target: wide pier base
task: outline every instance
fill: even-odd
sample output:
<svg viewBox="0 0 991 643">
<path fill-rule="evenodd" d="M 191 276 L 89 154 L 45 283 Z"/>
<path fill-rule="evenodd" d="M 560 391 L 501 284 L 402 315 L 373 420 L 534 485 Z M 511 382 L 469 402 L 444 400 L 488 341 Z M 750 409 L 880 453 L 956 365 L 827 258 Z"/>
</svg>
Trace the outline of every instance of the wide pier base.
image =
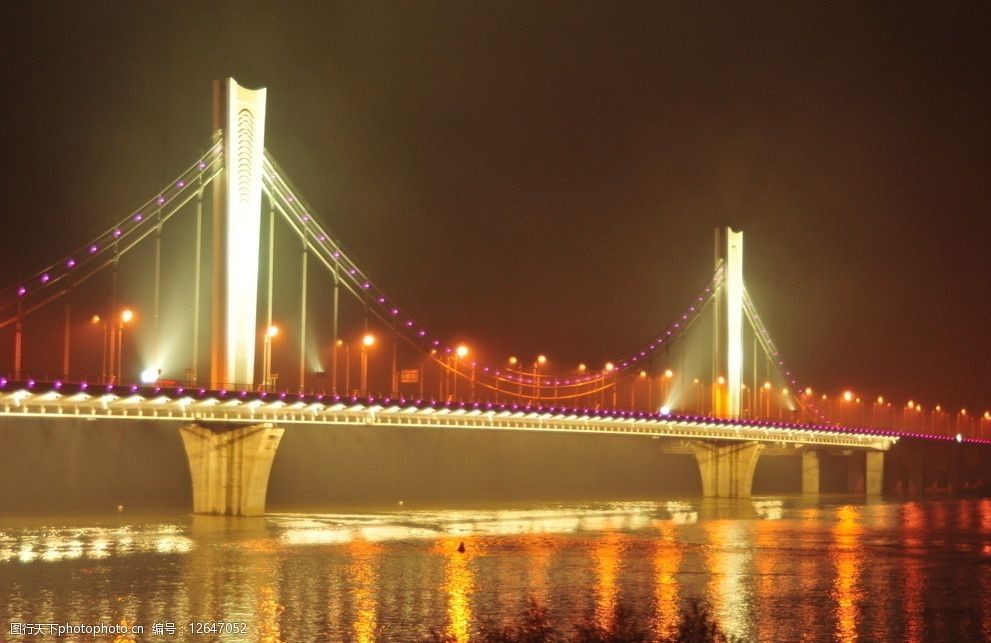
<svg viewBox="0 0 991 643">
<path fill-rule="evenodd" d="M 261 424 L 231 428 L 224 426 L 204 426 L 193 424 L 179 428 L 188 459 L 192 481 L 194 513 L 239 516 L 264 515 L 269 476 L 273 460 L 284 430 L 268 424 Z"/>
<path fill-rule="evenodd" d="M 883 491 L 884 451 L 866 451 L 865 490 L 866 495 L 881 495 Z"/>
<path fill-rule="evenodd" d="M 699 466 L 704 497 L 727 498 L 750 498 L 753 479 L 757 461 L 764 447 L 761 443 L 752 442 L 721 445 L 705 442 L 691 442 L 691 449 Z"/>
<path fill-rule="evenodd" d="M 802 477 L 801 481 L 803 494 L 819 494 L 820 490 L 820 462 L 819 455 L 816 451 L 810 450 L 806 450 L 801 453 L 802 463 Z"/>
</svg>

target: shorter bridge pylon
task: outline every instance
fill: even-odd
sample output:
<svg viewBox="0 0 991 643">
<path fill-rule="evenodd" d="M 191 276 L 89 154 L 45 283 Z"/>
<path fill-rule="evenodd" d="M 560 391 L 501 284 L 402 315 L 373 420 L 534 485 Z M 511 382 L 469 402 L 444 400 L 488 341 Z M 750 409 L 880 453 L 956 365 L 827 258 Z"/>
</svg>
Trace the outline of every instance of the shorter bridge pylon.
<svg viewBox="0 0 991 643">
<path fill-rule="evenodd" d="M 269 476 L 273 460 L 284 430 L 267 423 L 253 425 L 233 427 L 192 424 L 181 427 L 180 432 L 188 459 L 192 483 L 194 513 L 236 516 L 264 515 Z"/>
<path fill-rule="evenodd" d="M 703 441 L 692 441 L 690 446 L 699 466 L 704 497 L 725 498 L 747 498 L 751 496 L 752 484 L 757 462 L 764 445 L 757 442 L 746 442 L 721 445 Z"/>
</svg>

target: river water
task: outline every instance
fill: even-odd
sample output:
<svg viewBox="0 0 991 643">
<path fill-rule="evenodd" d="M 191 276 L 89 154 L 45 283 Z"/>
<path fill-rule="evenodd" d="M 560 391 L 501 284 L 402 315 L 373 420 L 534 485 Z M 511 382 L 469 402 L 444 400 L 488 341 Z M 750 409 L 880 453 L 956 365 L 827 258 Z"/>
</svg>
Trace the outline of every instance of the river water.
<svg viewBox="0 0 991 643">
<path fill-rule="evenodd" d="M 329 513 L 275 513 L 262 518 L 230 519 L 182 514 L 0 517 L 0 640 L 41 640 L 38 636 L 13 634 L 22 624 L 123 625 L 130 631 L 115 640 L 420 641 L 433 631 L 466 642 L 484 624 L 513 621 L 531 598 L 548 607 L 552 623 L 564 634 L 588 617 L 607 627 L 619 602 L 643 614 L 658 639 L 673 632 L 679 605 L 694 596 L 706 600 L 723 631 L 747 640 L 774 641 L 818 640 L 991 641 L 991 498 L 869 502 L 855 497 L 822 497 L 814 501 L 784 496 L 734 501 L 677 500 L 447 509 L 393 508 Z M 155 624 L 175 624 L 175 635 L 153 636 Z M 197 623 L 219 621 L 228 634 L 211 633 Z M 84 634 L 61 640 L 94 640 Z"/>
</svg>

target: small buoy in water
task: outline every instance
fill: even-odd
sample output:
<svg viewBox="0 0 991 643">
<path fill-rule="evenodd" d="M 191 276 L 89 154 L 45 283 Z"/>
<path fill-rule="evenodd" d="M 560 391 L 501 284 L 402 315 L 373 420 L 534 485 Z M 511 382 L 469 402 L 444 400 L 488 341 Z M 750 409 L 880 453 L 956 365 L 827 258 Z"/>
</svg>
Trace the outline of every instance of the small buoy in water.
<svg viewBox="0 0 991 643">
<path fill-rule="evenodd" d="M 122 513 L 124 508 L 122 504 L 118 504 L 116 508 L 116 509 L 118 513 Z"/>
<path fill-rule="evenodd" d="M 466 550 L 463 540 L 459 545 L 457 551 L 460 553 L 464 553 Z"/>
</svg>

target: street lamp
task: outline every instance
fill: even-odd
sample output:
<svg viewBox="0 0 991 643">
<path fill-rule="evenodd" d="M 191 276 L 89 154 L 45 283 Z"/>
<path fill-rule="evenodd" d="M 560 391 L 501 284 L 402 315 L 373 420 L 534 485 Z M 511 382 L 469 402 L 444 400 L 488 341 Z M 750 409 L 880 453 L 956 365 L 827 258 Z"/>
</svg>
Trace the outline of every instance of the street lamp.
<svg viewBox="0 0 991 643">
<path fill-rule="evenodd" d="M 360 382 L 361 394 L 365 395 L 367 392 L 368 350 L 377 342 L 375 336 L 367 332 L 361 339 L 361 365 Z"/>
<path fill-rule="evenodd" d="M 630 405 L 631 409 L 636 408 L 635 399 L 636 384 L 634 382 L 631 386 L 631 403 Z M 639 378 L 642 380 L 646 380 L 647 376 L 647 372 L 644 370 L 639 371 Z M 648 398 L 649 396 L 649 381 L 648 383 Z M 650 404 L 648 399 L 648 409 Z"/>
<path fill-rule="evenodd" d="M 606 374 L 610 374 L 614 372 L 615 366 L 613 362 L 609 361 L 604 364 L 604 371 Z M 604 375 L 602 383 L 600 400 L 600 404 L 604 406 L 605 387 L 606 389 L 605 379 L 606 375 Z M 613 391 L 612 407 L 616 407 L 616 392 L 615 381 L 612 385 Z"/>
<path fill-rule="evenodd" d="M 112 366 L 108 362 L 108 347 L 110 343 L 110 328 L 106 321 L 102 319 L 100 315 L 94 314 L 91 319 L 91 324 L 95 326 L 99 326 L 102 332 L 102 341 L 100 381 L 105 384 L 107 381 L 108 370 L 112 371 Z"/>
<path fill-rule="evenodd" d="M 883 396 L 879 395 L 872 407 L 871 418 L 871 426 L 876 427 L 883 424 L 887 422 L 878 418 L 878 408 L 880 407 L 883 413 L 885 406 L 885 400 Z"/>
<path fill-rule="evenodd" d="M 669 367 L 663 372 L 661 380 L 662 389 L 661 393 L 662 397 L 661 403 L 664 405 L 669 405 L 669 384 L 675 374 Z"/>
<path fill-rule="evenodd" d="M 134 320 L 135 314 L 130 308 L 126 308 L 121 311 L 118 319 L 116 345 L 116 375 L 112 374 L 110 377 L 118 382 L 122 379 L 122 363 L 123 341 L 123 332 L 125 325 Z"/>
<path fill-rule="evenodd" d="M 712 415 L 716 417 L 724 417 L 728 415 L 728 409 L 726 403 L 726 397 L 724 389 L 726 382 L 725 376 L 719 375 L 716 379 L 714 390 L 714 402 L 712 411 Z"/>
<path fill-rule="evenodd" d="M 518 385 L 518 390 L 517 394 L 518 398 L 522 399 L 523 394 L 522 393 L 523 384 L 522 379 L 519 375 L 518 369 L 516 374 Z M 514 356 L 510 356 L 507 361 L 511 371 L 516 368 L 519 362 L 518 358 Z"/>
<path fill-rule="evenodd" d="M 345 395 L 349 394 L 350 388 L 350 345 L 340 338 L 336 340 L 335 349 L 335 359 L 336 357 L 336 352 L 339 348 L 343 348 L 345 357 L 344 362 L 344 393 Z M 337 381 L 337 373 L 335 372 L 333 380 L 333 388 L 336 395 L 337 389 L 336 383 Z"/>
<path fill-rule="evenodd" d="M 262 389 L 267 391 L 272 384 L 272 375 L 271 371 L 272 367 L 272 358 L 271 345 L 272 339 L 278 335 L 280 331 L 279 327 L 274 325 L 270 325 L 265 330 L 263 337 L 263 364 Z"/>
<path fill-rule="evenodd" d="M 454 380 L 452 390 L 452 398 L 456 399 L 457 393 L 458 365 L 458 361 L 468 356 L 469 350 L 465 344 L 460 344 L 455 349 L 454 354 L 455 358 L 453 364 Z M 474 391 L 472 390 L 472 395 L 473 396 Z M 472 381 L 472 388 L 474 384 Z"/>
<path fill-rule="evenodd" d="M 538 367 L 544 365 L 547 360 L 546 356 L 542 354 L 537 356 L 533 365 L 533 395 L 535 403 L 538 399 L 539 391 Z"/>
</svg>

